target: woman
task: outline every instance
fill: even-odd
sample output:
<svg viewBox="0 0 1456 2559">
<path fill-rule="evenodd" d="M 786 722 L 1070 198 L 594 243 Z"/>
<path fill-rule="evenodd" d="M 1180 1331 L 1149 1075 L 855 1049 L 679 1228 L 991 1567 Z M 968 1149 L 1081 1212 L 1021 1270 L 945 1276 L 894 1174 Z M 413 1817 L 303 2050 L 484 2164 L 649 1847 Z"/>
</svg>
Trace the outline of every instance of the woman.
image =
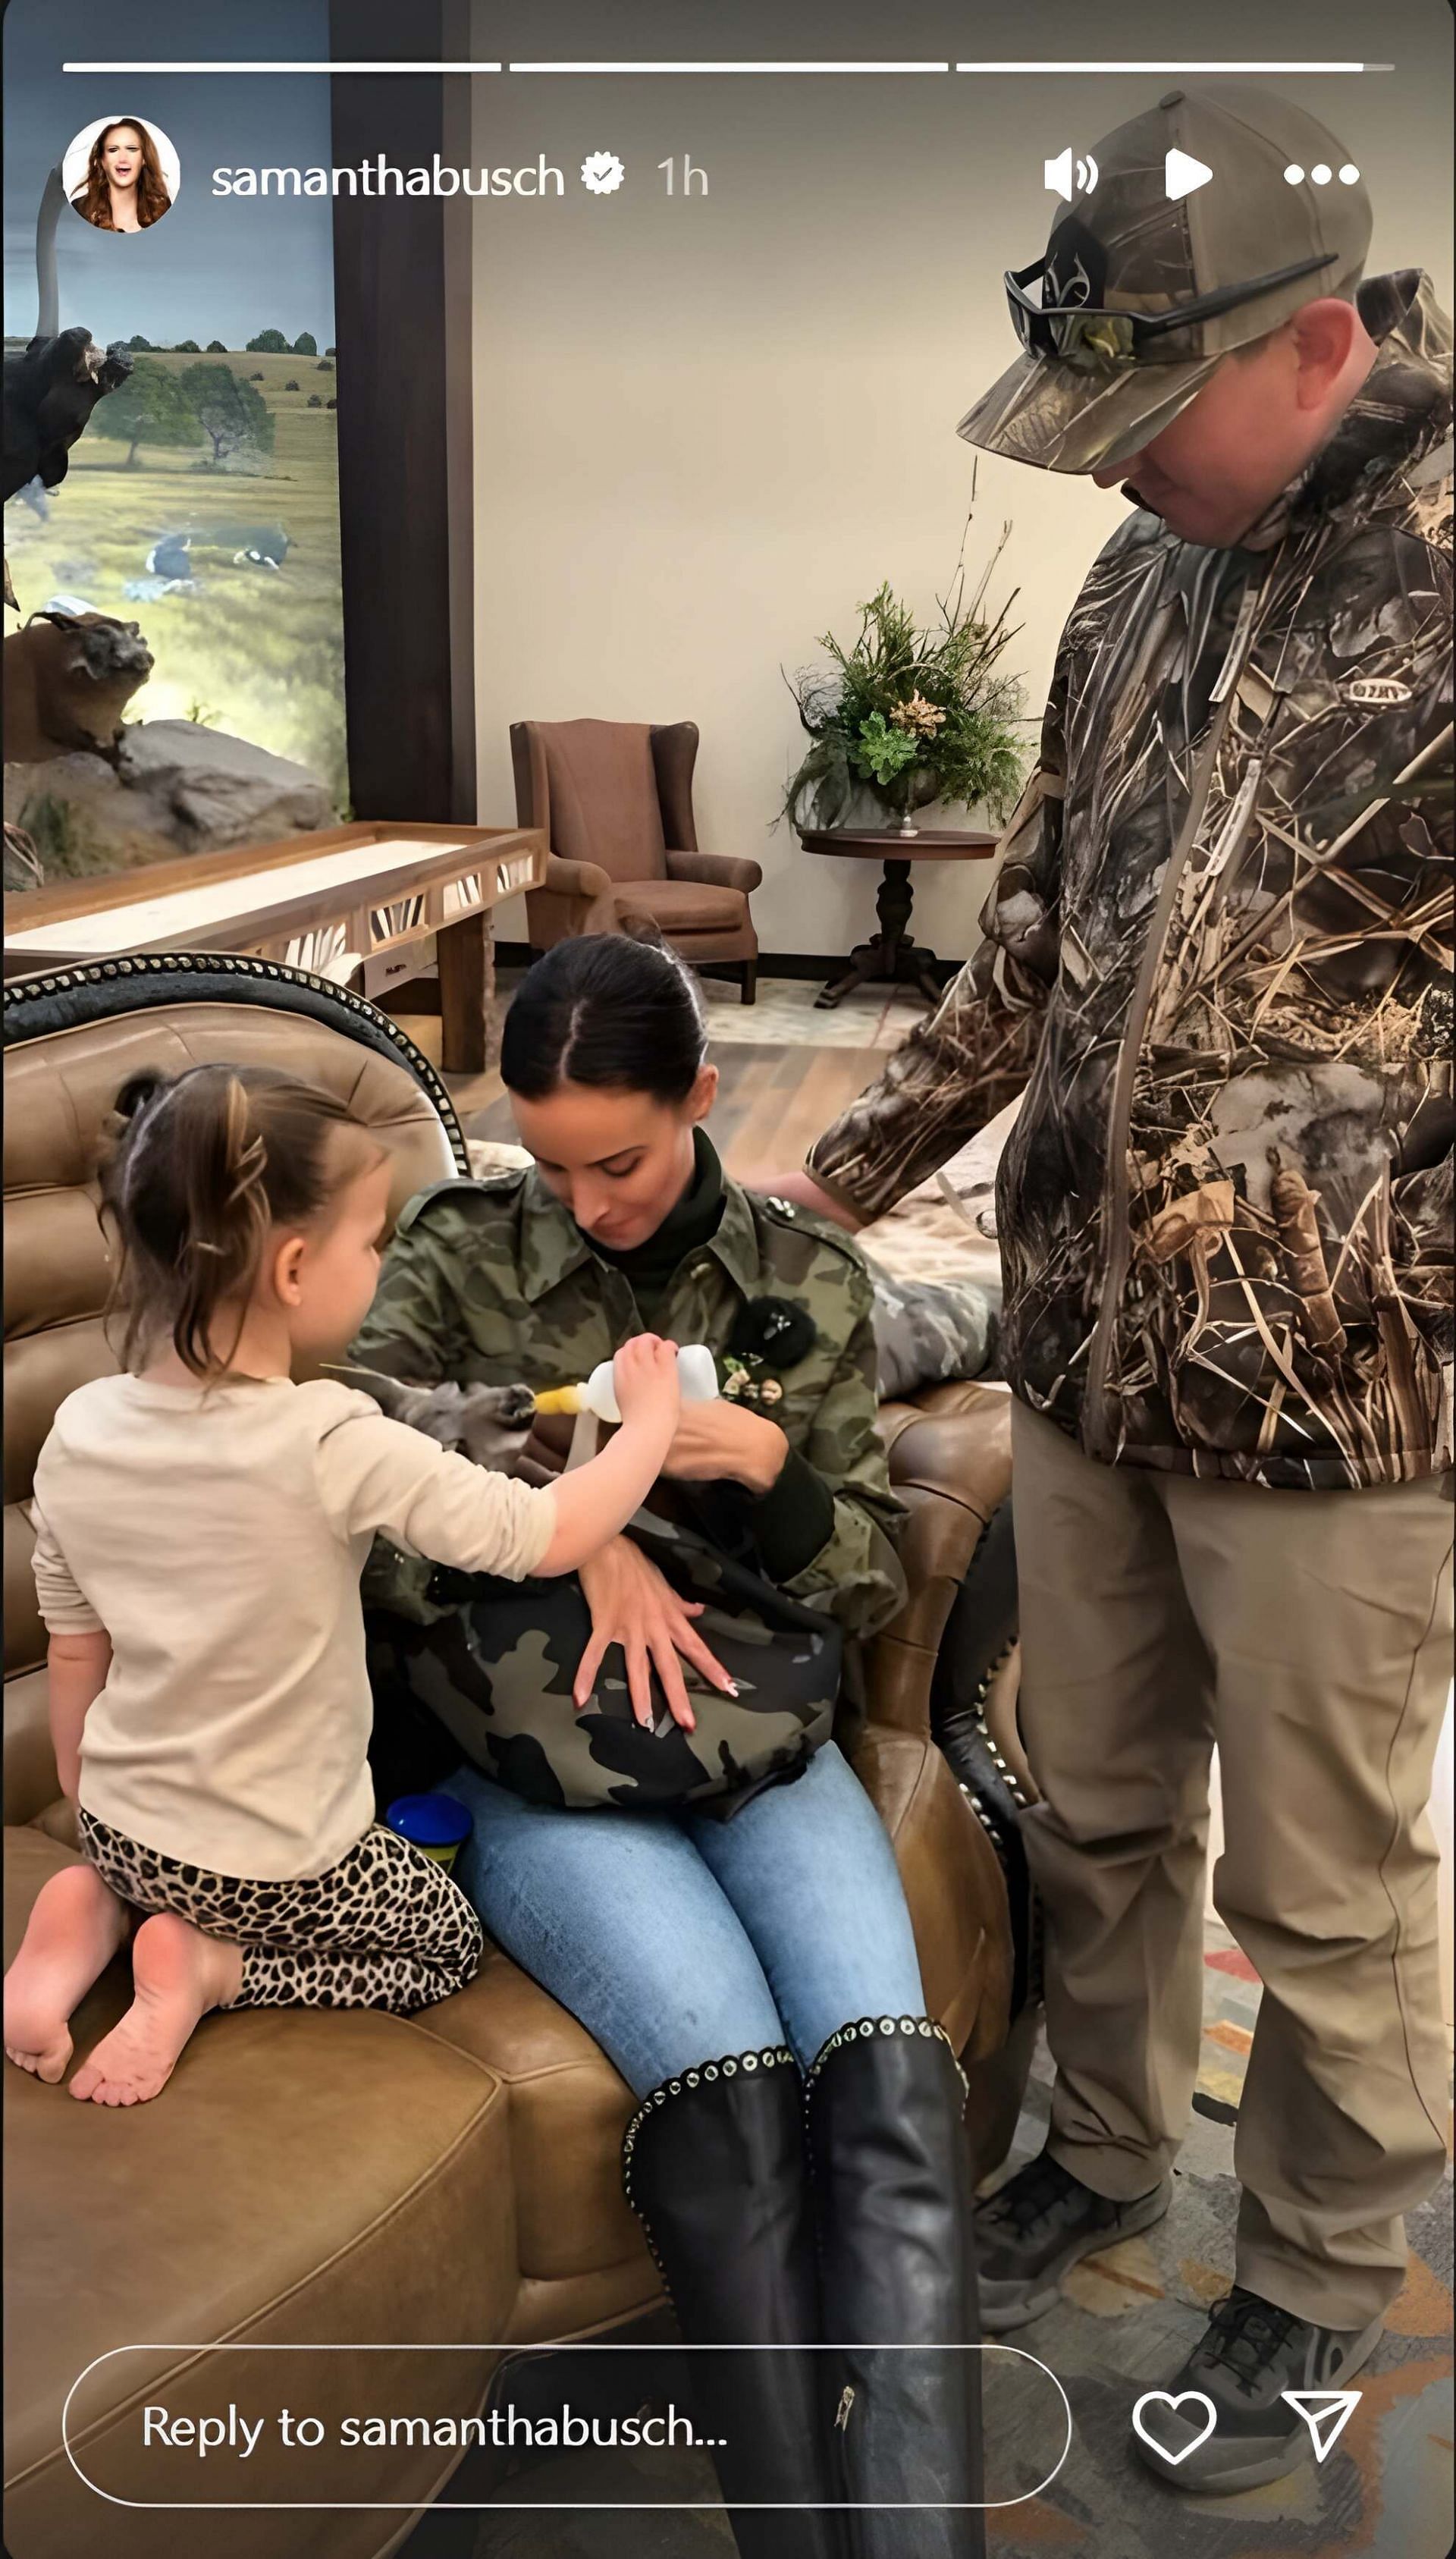
<svg viewBox="0 0 1456 2559">
<path fill-rule="evenodd" d="M 974 2498 L 973 2355 L 866 2355 L 870 2345 L 962 2345 L 974 2336 L 962 2081 L 944 2033 L 928 2020 L 911 1925 L 886 1830 L 837 1747 L 826 1742 L 792 1782 L 767 1785 L 725 1818 L 557 1808 L 524 1801 L 467 1766 L 448 1779 L 476 1824 L 457 1874 L 491 1935 L 589 2029 L 642 2101 L 624 2142 L 626 2183 L 690 2343 L 778 2346 L 824 2340 L 842 2353 L 724 2355 L 707 2381 L 725 2495 L 800 2511 L 734 2513 L 741 2550 L 831 2559 L 845 2518 L 803 2510 L 815 2499 L 895 2503 Z M 562 942 L 527 974 L 506 1022 L 501 1068 L 534 1170 L 427 1191 L 402 1216 L 356 1358 L 399 1378 L 547 1386 L 578 1380 L 641 1328 L 724 1350 L 759 1331 L 770 1347 L 749 1367 L 758 1400 L 686 1406 L 663 1471 L 748 1539 L 759 1572 L 861 1636 L 895 1613 L 904 1587 L 891 1537 L 898 1514 L 877 1432 L 871 1284 L 857 1251 L 837 1228 L 727 1180 L 703 1127 L 718 1085 L 691 980 L 669 953 L 618 936 Z M 581 1573 L 594 1632 L 575 1687 L 580 1704 L 605 1646 L 620 1644 L 642 1720 L 651 1718 L 650 1671 L 679 1724 L 693 1717 L 679 1661 L 726 1685 L 683 1604 L 632 1543 L 621 1538 Z M 980 2548 L 976 2517 L 923 2512 L 916 2547 L 930 2559 Z M 904 2545 L 898 2514 L 854 2516 L 862 2559 L 893 2559 Z M 388 1598 L 421 1611 L 420 1573 L 399 1558 Z M 796 1355 L 776 1368 L 774 1338 Z"/>
<path fill-rule="evenodd" d="M 130 119 L 111 122 L 98 131 L 90 147 L 84 184 L 71 200 L 73 206 L 90 225 L 105 230 L 134 232 L 157 223 L 170 209 L 172 200 L 164 179 L 156 145 L 146 125 Z"/>
</svg>

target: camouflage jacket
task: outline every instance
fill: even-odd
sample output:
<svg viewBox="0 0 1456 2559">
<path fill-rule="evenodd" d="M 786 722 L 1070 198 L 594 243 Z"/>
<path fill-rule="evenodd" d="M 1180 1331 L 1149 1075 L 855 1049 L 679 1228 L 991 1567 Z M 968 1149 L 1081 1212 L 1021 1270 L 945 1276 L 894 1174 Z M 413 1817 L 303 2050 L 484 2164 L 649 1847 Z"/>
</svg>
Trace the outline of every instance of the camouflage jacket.
<svg viewBox="0 0 1456 2559">
<path fill-rule="evenodd" d="M 1404 272 L 1361 287 L 1360 313 L 1380 349 L 1375 367 L 1330 441 L 1237 551 L 1191 547 L 1138 510 L 1097 557 L 1063 633 L 1037 766 L 1007 829 L 980 947 L 935 1013 L 809 1154 L 814 1178 L 872 1217 L 946 1160 L 1031 1076 L 998 1172 L 1003 1375 L 1098 1457 L 1292 1488 L 1383 1484 L 1450 1466 L 1452 1291 L 1451 671 L 1452 433 L 1450 328 L 1420 275 Z"/>
<path fill-rule="evenodd" d="M 728 1180 L 718 1232 L 685 1256 L 655 1313 L 655 1330 L 680 1343 L 701 1341 L 721 1353 L 745 1300 L 770 1295 L 802 1308 L 815 1328 L 808 1351 L 776 1375 L 783 1392 L 771 1414 L 832 1495 L 833 1530 L 817 1554 L 784 1585 L 790 1595 L 833 1614 L 849 1633 L 864 1634 L 893 1615 L 905 1592 L 892 1536 L 903 1510 L 890 1490 L 885 1453 L 878 1434 L 871 1283 L 859 1251 L 838 1228 L 792 1204 L 752 1197 Z M 533 1171 L 521 1170 L 479 1181 L 453 1180 L 422 1193 L 405 1207 L 386 1255 L 375 1300 L 351 1357 L 398 1378 L 505 1386 L 521 1380 L 537 1392 L 580 1380 L 643 1325 L 627 1277 L 597 1257 L 582 1232 Z M 396 1555 L 388 1567 L 377 1550 L 365 1576 L 365 1599 L 413 1615 L 432 1613 L 422 1598 L 430 1569 Z"/>
</svg>

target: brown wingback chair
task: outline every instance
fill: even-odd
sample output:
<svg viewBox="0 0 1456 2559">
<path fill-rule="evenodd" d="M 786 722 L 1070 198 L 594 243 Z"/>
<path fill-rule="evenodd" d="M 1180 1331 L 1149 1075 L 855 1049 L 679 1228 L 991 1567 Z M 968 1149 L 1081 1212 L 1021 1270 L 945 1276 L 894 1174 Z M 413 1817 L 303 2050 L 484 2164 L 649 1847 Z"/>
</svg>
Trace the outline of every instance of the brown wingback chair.
<svg viewBox="0 0 1456 2559">
<path fill-rule="evenodd" d="M 373 2455 L 337 2445 L 343 2413 L 473 2415 L 505 2348 L 611 2333 L 661 2303 L 660 2280 L 623 2192 L 619 2150 L 634 2100 L 587 2031 L 495 1946 L 467 1990 L 408 2020 L 372 2012 L 256 2010 L 204 2022 L 160 2100 L 118 2116 L 0 2062 L 6 2096 L 6 2549 L 12 2559 L 63 2559 L 103 2544 L 109 2559 L 380 2559 L 397 2544 L 403 2510 L 438 2493 L 459 2457 L 437 2438 Z M 61 1399 L 115 1364 L 100 1324 L 108 1276 L 94 1214 L 99 1131 L 118 1087 L 135 1071 L 220 1058 L 285 1064 L 344 1097 L 395 1156 L 391 1211 L 421 1187 L 467 1172 L 467 1149 L 446 1090 L 406 1035 L 363 999 L 278 964 L 187 954 L 78 967 L 5 986 L 5 1955 L 11 1959 L 40 1886 L 77 1856 L 72 1807 L 61 1799 L 48 1724 L 46 1646 L 30 1569 L 34 1464 Z M 912 1912 L 929 2010 L 945 2023 L 972 2081 L 968 2119 L 980 2172 L 1005 2156 L 1027 2067 L 1026 2024 L 1007 2037 L 1014 1958 L 1006 1883 L 986 1808 L 954 1777 L 931 1735 L 930 1688 L 948 1611 L 1010 1481 L 1007 1398 L 974 1381 L 882 1409 L 892 1475 L 909 1512 L 901 1544 L 910 1596 L 865 1661 L 866 1706 L 839 1734 L 890 1832 Z M 271 2431 L 240 2470 L 140 2444 L 143 2402 L 192 2420 L 234 2402 L 259 2414 L 291 2405 L 324 2419 L 329 2437 L 301 2473 Z M 81 2053 L 114 2023 L 127 1999 L 126 1964 L 115 1962 L 73 2021 Z M 218 2499 L 204 2528 L 187 2500 Z"/>
<path fill-rule="evenodd" d="M 755 1001 L 758 946 L 748 895 L 762 883 L 762 865 L 750 859 L 698 850 L 690 788 L 700 732 L 692 721 L 663 725 L 581 719 L 554 723 L 522 721 L 510 728 L 518 824 L 545 829 L 550 850 L 545 885 L 525 896 L 530 944 L 538 952 L 569 936 L 617 931 L 629 917 L 648 917 L 690 966 L 738 964 L 744 1003 Z"/>
</svg>

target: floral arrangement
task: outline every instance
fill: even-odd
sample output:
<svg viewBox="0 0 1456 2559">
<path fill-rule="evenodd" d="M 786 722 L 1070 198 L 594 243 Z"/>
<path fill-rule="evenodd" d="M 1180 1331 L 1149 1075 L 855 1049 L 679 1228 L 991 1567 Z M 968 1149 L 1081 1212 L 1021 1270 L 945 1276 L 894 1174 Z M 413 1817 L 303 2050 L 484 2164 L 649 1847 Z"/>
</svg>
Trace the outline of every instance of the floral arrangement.
<svg viewBox="0 0 1456 2559">
<path fill-rule="evenodd" d="M 1008 813 L 1022 782 L 1024 751 L 1017 723 L 1023 699 L 1023 685 L 998 663 L 1016 632 L 1006 624 L 1014 592 L 992 620 L 981 616 L 986 585 L 1012 528 L 1007 524 L 973 595 L 966 597 L 963 555 L 947 595 L 938 599 L 940 622 L 929 630 L 918 629 L 912 609 L 897 600 L 887 582 L 859 608 L 861 628 L 849 647 L 825 633 L 818 642 L 833 663 L 787 679 L 811 744 L 787 787 L 782 815 L 797 827 L 828 828 L 838 823 L 862 790 L 907 824 L 911 813 L 935 802 L 983 804 L 998 822 Z"/>
</svg>

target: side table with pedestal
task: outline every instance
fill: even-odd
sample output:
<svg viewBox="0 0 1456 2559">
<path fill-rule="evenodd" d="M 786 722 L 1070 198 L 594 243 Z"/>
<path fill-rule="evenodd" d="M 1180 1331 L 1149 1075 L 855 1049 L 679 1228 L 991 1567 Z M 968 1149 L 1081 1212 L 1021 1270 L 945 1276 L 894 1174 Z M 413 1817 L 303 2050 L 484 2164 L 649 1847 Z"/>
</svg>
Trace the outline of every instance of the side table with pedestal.
<svg viewBox="0 0 1456 2559">
<path fill-rule="evenodd" d="M 914 942 L 909 931 L 914 901 L 910 865 L 916 861 L 972 861 L 989 859 L 998 839 L 994 834 L 967 830 L 927 828 L 909 836 L 895 829 L 838 828 L 800 830 L 801 844 L 810 852 L 882 861 L 883 873 L 875 904 L 880 930 L 870 942 L 854 947 L 845 971 L 827 983 L 814 1000 L 817 1008 L 834 1008 L 846 993 L 865 983 L 915 984 L 934 1006 L 943 992 L 936 954 Z"/>
</svg>

